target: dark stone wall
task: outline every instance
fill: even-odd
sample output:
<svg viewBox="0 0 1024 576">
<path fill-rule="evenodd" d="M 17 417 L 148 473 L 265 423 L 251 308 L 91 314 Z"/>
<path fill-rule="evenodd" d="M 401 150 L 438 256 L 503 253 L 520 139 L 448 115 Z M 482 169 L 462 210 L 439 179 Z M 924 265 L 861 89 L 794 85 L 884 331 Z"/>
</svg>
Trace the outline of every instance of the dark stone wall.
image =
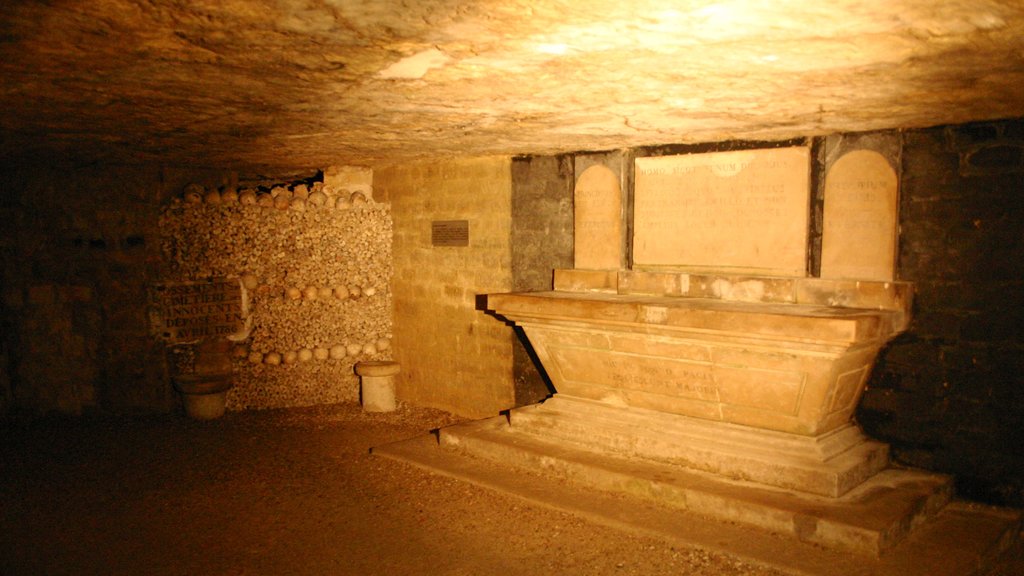
<svg viewBox="0 0 1024 576">
<path fill-rule="evenodd" d="M 1024 336 L 1024 175 L 1024 121 L 1016 120 L 902 132 L 902 151 L 899 277 L 914 282 L 917 290 L 912 327 L 883 351 L 857 416 L 870 435 L 891 443 L 896 462 L 956 475 L 959 495 L 975 500 L 1024 507 Z"/>
<path fill-rule="evenodd" d="M 0 165 L 0 220 L 4 225 L 0 238 L 0 328 L 0 415 L 24 414 L 32 416 L 54 411 L 73 414 L 91 411 L 167 411 L 176 407 L 176 398 L 167 381 L 162 345 L 149 336 L 146 302 L 148 285 L 159 277 L 161 261 L 158 221 L 160 208 L 172 190 L 176 194 L 192 178 L 180 172 L 158 168 L 78 166 L 60 161 L 10 160 Z"/>
<path fill-rule="evenodd" d="M 571 268 L 573 263 L 573 200 L 574 174 L 572 158 L 567 156 L 553 157 L 521 157 L 512 161 L 512 222 L 511 229 L 513 291 L 536 291 L 551 290 L 553 281 L 553 270 L 557 268 Z M 517 339 L 513 348 L 513 374 L 516 406 L 537 403 L 551 392 L 550 385 L 525 336 L 520 329 L 516 328 Z"/>
</svg>

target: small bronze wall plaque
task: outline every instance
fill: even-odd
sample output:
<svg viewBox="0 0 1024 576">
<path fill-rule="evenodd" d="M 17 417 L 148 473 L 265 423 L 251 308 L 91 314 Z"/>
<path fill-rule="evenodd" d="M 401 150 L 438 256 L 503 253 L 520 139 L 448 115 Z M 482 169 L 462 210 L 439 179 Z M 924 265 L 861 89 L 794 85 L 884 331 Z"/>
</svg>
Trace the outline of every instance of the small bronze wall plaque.
<svg viewBox="0 0 1024 576">
<path fill-rule="evenodd" d="M 446 221 L 432 221 L 431 240 L 433 246 L 449 246 L 464 247 L 469 245 L 469 222 L 466 220 L 450 220 Z"/>
</svg>

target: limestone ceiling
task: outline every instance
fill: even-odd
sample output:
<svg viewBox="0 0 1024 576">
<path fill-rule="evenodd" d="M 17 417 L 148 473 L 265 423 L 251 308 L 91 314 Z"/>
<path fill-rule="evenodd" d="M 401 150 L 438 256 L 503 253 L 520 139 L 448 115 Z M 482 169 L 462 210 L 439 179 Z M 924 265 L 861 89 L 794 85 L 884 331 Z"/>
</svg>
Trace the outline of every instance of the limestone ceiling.
<svg viewBox="0 0 1024 576">
<path fill-rule="evenodd" d="M 724 0 L 720 1 L 534 0 L 52 0 L 48 2 L 6 0 L 0 4 L 0 153 L 7 155 L 55 149 L 71 151 L 85 161 L 139 161 L 232 168 L 244 174 L 299 174 L 335 163 L 377 165 L 431 156 L 536 153 L 737 139 L 778 139 L 820 133 L 920 126 L 1024 116 L 1024 4 L 1018 0 Z"/>
</svg>

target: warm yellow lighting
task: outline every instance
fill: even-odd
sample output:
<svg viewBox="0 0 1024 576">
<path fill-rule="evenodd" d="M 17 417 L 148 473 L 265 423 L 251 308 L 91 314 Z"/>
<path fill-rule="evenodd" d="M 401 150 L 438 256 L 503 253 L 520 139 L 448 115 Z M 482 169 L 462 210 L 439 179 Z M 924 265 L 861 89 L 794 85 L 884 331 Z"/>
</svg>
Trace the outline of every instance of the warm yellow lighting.
<svg viewBox="0 0 1024 576">
<path fill-rule="evenodd" d="M 536 51 L 540 53 L 554 55 L 564 55 L 568 52 L 569 48 L 566 44 L 556 43 L 547 43 L 545 44 L 541 44 L 536 47 Z"/>
<path fill-rule="evenodd" d="M 735 16 L 731 6 L 724 4 L 713 4 L 699 9 L 695 12 L 699 17 L 706 18 L 709 23 L 722 24 L 726 24 L 734 20 Z"/>
</svg>

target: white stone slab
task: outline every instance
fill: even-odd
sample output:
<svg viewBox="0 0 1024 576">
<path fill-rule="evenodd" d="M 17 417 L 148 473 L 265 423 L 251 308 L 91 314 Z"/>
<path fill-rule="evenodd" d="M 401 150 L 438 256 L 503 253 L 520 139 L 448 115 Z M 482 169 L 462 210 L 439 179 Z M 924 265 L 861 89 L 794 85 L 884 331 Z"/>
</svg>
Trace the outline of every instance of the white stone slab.
<svg viewBox="0 0 1024 576">
<path fill-rule="evenodd" d="M 636 158 L 635 163 L 634 239 L 634 266 L 640 268 L 668 268 L 694 270 L 721 270 L 772 275 L 805 275 L 809 198 L 809 148 L 792 147 L 658 157 Z"/>
<path fill-rule="evenodd" d="M 857 150 L 844 155 L 827 171 L 825 188 L 821 272 L 821 278 L 846 279 L 893 280 L 895 263 L 898 190 L 897 176 L 887 159 L 877 152 L 869 150 Z"/>
</svg>

